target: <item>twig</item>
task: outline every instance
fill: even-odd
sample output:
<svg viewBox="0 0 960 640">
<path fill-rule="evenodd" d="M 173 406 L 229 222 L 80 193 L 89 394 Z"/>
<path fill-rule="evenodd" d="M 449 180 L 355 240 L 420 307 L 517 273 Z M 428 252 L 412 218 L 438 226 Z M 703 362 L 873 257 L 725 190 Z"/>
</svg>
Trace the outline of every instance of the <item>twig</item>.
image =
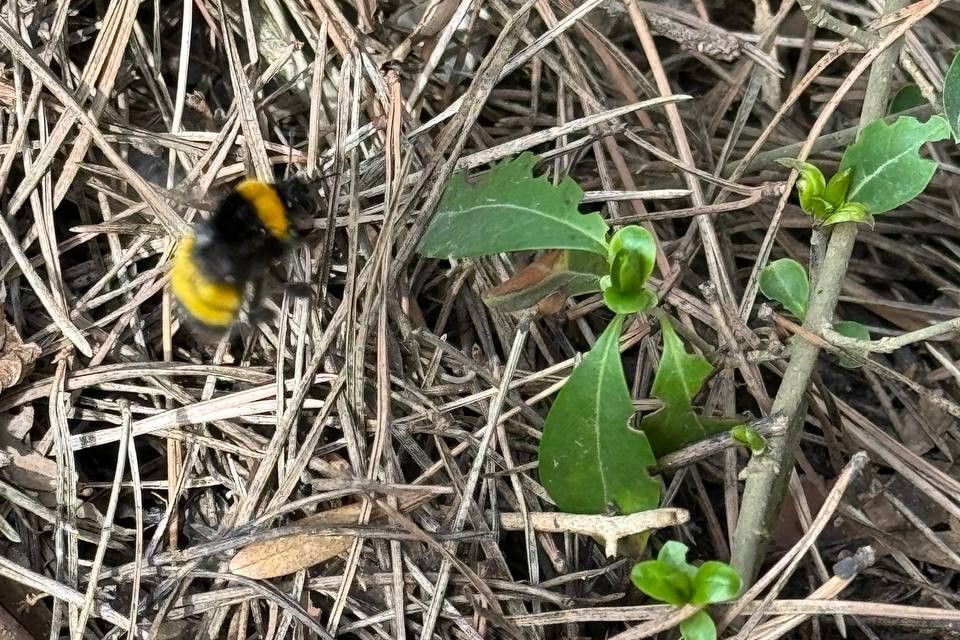
<svg viewBox="0 0 960 640">
<path fill-rule="evenodd" d="M 873 34 L 836 18 L 827 12 L 823 5 L 822 0 L 799 0 L 798 5 L 811 23 L 834 32 L 848 39 L 869 49 L 878 45 L 879 39 Z"/>
<path fill-rule="evenodd" d="M 828 324 L 821 325 L 820 334 L 825 340 L 838 347 L 863 354 L 870 353 L 891 353 L 903 347 L 919 342 L 942 336 L 952 335 L 960 332 L 960 318 L 955 318 L 896 336 L 886 337 L 875 340 L 862 340 L 841 335 L 832 329 L 832 325 Z"/>
<path fill-rule="evenodd" d="M 615 557 L 619 540 L 628 536 L 646 531 L 680 525 L 689 521 L 689 513 L 684 509 L 666 508 L 650 510 L 622 516 L 611 516 L 547 512 L 530 512 L 526 514 L 533 529 L 537 531 L 560 533 L 575 533 L 592 536 L 603 542 L 606 557 Z M 524 530 L 526 524 L 522 513 L 500 513 L 500 525 L 507 530 Z"/>
</svg>

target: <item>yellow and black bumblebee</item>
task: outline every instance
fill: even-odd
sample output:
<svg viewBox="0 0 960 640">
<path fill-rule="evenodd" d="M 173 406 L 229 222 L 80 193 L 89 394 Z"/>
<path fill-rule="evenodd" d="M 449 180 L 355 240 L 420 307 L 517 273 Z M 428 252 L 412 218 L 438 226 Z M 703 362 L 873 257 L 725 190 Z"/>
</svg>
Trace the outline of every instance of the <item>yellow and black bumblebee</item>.
<svg viewBox="0 0 960 640">
<path fill-rule="evenodd" d="M 267 277 L 278 278 L 275 268 L 299 234 L 300 226 L 314 204 L 306 184 L 297 178 L 274 184 L 249 179 L 240 182 L 220 203 L 211 217 L 197 224 L 181 238 L 173 258 L 171 274 L 171 289 L 187 319 L 199 328 L 210 332 L 223 333 L 235 322 L 243 305 L 249 284 L 253 283 L 253 298 L 250 308 L 251 316 L 258 312 L 264 281 Z M 299 285 L 299 295 L 310 295 L 302 293 L 303 286 Z"/>
</svg>

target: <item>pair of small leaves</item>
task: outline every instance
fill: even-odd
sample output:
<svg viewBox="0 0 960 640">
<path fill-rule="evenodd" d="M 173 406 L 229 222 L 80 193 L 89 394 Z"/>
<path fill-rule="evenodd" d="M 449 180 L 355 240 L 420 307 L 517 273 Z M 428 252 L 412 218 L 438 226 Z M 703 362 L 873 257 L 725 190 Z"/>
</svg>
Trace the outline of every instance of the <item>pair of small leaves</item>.
<svg viewBox="0 0 960 640">
<path fill-rule="evenodd" d="M 753 455 L 761 455 L 766 449 L 766 440 L 758 431 L 747 425 L 742 424 L 734 427 L 730 430 L 730 434 L 733 439 L 744 446 L 748 447 Z"/>
<path fill-rule="evenodd" d="M 559 393 L 546 419 L 539 449 L 539 472 L 541 482 L 559 508 L 564 512 L 593 514 L 613 512 L 627 514 L 654 508 L 659 504 L 660 484 L 648 475 L 647 468 L 656 462 L 646 435 L 629 427 L 628 422 L 634 411 L 619 352 L 619 337 L 625 316 L 618 315 L 611 322 L 592 348 L 584 357 Z"/>
<path fill-rule="evenodd" d="M 691 565 L 686 561 L 687 546 L 677 541 L 669 541 L 661 549 L 656 560 L 640 562 L 633 567 L 631 577 L 634 584 L 641 592 L 656 600 L 676 606 L 692 605 L 699 606 L 727 601 L 737 596 L 742 586 L 742 579 L 735 570 L 724 562 L 708 561 L 697 567 Z M 716 638 L 716 631 L 712 620 L 706 612 L 701 611 L 681 623 L 680 630 L 684 640 L 712 640 Z"/>
<path fill-rule="evenodd" d="M 649 440 L 655 454 L 659 457 L 677 450 L 689 444 L 728 429 L 735 423 L 730 420 L 697 414 L 692 407 L 692 401 L 712 372 L 712 365 L 701 356 L 687 353 L 683 344 L 669 320 L 662 318 L 661 325 L 663 340 L 663 349 L 650 394 L 663 402 L 663 407 L 653 413 L 644 416 L 639 425 Z"/>
<path fill-rule="evenodd" d="M 810 215 L 822 226 L 827 226 L 841 222 L 868 222 L 872 227 L 873 221 L 865 206 L 858 202 L 847 201 L 847 196 L 854 170 L 849 168 L 839 171 L 828 182 L 819 168 L 810 163 L 788 158 L 777 160 L 781 164 L 799 172 L 799 176 L 796 184 L 801 207 L 804 212 Z"/>
<path fill-rule="evenodd" d="M 608 249 L 609 274 L 601 279 L 600 283 L 607 306 L 616 313 L 624 314 L 647 311 L 657 305 L 657 296 L 646 288 L 646 284 L 653 270 L 656 253 L 656 245 L 652 234 L 642 227 L 631 225 L 620 229 L 612 238 Z"/>
</svg>

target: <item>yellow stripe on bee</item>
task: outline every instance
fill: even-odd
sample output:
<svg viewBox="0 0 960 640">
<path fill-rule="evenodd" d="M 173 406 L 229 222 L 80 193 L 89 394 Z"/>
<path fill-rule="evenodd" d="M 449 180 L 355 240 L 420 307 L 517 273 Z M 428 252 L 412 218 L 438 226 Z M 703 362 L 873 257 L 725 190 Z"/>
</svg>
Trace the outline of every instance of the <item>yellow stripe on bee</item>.
<svg viewBox="0 0 960 640">
<path fill-rule="evenodd" d="M 171 273 L 171 289 L 184 311 L 196 320 L 206 326 L 224 328 L 228 327 L 238 314 L 242 301 L 242 292 L 237 286 L 226 283 L 215 282 L 208 279 L 198 270 L 193 254 L 196 239 L 191 233 L 183 237 L 174 255 Z"/>
<path fill-rule="evenodd" d="M 269 184 L 254 180 L 245 180 L 238 184 L 235 190 L 250 203 L 259 218 L 271 235 L 280 240 L 288 240 L 290 236 L 290 228 L 287 210 L 280 198 L 275 187 Z"/>
</svg>

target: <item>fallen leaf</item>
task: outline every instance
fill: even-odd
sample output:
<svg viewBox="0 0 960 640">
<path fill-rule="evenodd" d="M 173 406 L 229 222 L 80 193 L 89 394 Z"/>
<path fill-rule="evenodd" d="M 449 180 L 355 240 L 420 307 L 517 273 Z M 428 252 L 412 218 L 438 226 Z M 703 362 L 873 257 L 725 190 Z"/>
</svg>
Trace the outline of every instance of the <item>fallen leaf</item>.
<svg viewBox="0 0 960 640">
<path fill-rule="evenodd" d="M 419 5 L 415 4 L 403 9 L 390 20 L 398 28 L 408 28 L 413 19 L 419 14 L 420 18 L 407 37 L 390 55 L 390 60 L 401 61 L 405 59 L 414 45 L 421 43 L 439 33 L 445 28 L 454 15 L 459 4 L 458 0 L 430 0 Z"/>
<path fill-rule="evenodd" d="M 489 306 L 503 312 L 515 312 L 534 307 L 544 316 L 557 308 L 558 301 L 561 309 L 566 297 L 600 291 L 600 277 L 607 272 L 606 260 L 601 256 L 587 252 L 562 250 L 547 252 L 522 269 L 506 281 L 485 293 L 484 302 Z"/>
<path fill-rule="evenodd" d="M 321 563 L 347 551 L 352 543 L 353 538 L 349 536 L 325 536 L 306 534 L 295 534 L 285 537 L 251 544 L 238 551 L 230 561 L 229 568 L 233 574 L 256 579 L 266 579 L 288 575 Z M 296 522 L 298 526 L 311 527 L 326 525 L 345 525 L 356 524 L 361 512 L 361 504 L 355 503 L 309 516 Z"/>
<path fill-rule="evenodd" d="M 13 325 L 0 315 L 0 359 L 0 392 L 19 383 L 32 371 L 34 362 L 39 358 L 41 351 L 40 347 L 33 343 L 24 343 Z"/>
<path fill-rule="evenodd" d="M 27 405 L 21 408 L 20 413 L 8 413 L 0 415 L 0 432 L 3 432 L 13 440 L 22 441 L 34 424 L 35 412 L 33 406 Z M 0 442 L 5 441 L 1 437 Z"/>
</svg>

